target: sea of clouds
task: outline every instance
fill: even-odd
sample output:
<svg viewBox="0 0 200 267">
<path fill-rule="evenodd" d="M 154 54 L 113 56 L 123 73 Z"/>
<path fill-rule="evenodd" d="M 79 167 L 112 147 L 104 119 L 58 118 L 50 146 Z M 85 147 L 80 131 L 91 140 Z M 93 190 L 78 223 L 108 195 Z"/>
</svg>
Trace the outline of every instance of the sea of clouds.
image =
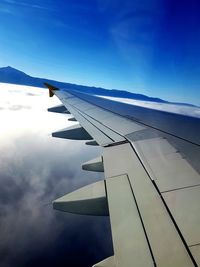
<svg viewBox="0 0 200 267">
<path fill-rule="evenodd" d="M 53 210 L 51 203 L 54 199 L 85 185 L 102 179 L 102 175 L 81 170 L 80 164 L 101 154 L 100 148 L 87 146 L 81 141 L 70 141 L 51 137 L 51 132 L 74 124 L 67 121 L 67 115 L 56 114 L 47 112 L 47 108 L 61 103 L 55 98 L 48 98 L 48 90 L 38 88 L 0 83 L 0 120 L 1 124 L 0 143 L 0 239 L 0 267 L 25 266 L 91 266 L 95 263 L 112 254 L 110 227 L 108 218 L 98 217 L 73 215 Z"/>
</svg>

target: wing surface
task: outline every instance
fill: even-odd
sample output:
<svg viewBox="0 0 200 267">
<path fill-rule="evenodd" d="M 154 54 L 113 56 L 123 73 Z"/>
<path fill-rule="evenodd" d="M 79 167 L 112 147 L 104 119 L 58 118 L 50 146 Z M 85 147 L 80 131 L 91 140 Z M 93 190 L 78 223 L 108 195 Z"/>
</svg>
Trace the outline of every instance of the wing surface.
<svg viewBox="0 0 200 267">
<path fill-rule="evenodd" d="M 61 108 L 62 112 L 73 114 L 72 120 L 80 122 L 70 129 L 65 129 L 53 135 L 62 138 L 93 140 L 86 143 L 93 145 L 100 145 L 103 149 L 102 155 L 98 159 L 94 159 L 87 163 L 83 164 L 83 169 L 95 171 L 104 171 L 104 180 L 85 187 L 54 201 L 54 208 L 70 212 L 95 215 L 110 215 L 114 253 L 113 256 L 94 266 L 114 266 L 121 267 L 144 266 L 175 267 L 200 266 L 200 166 L 199 162 L 200 156 L 200 119 L 172 114 L 167 112 L 157 111 L 109 100 L 75 91 L 57 88 L 47 85 L 50 91 L 50 96 L 56 95 L 64 105 L 65 111 Z"/>
</svg>

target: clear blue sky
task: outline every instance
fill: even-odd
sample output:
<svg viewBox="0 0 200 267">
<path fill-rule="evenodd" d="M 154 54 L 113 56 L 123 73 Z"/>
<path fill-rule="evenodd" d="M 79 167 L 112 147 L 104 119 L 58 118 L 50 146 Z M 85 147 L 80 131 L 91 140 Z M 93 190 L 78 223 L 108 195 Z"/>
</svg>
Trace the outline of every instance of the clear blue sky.
<svg viewBox="0 0 200 267">
<path fill-rule="evenodd" d="M 49 78 L 57 80 L 87 85 L 101 86 L 107 88 L 125 89 L 130 91 L 163 98 L 168 100 L 189 102 L 200 105 L 200 0 L 194 0 L 74 0 L 0 0 L 0 66 L 12 66 L 34 76 Z"/>
</svg>

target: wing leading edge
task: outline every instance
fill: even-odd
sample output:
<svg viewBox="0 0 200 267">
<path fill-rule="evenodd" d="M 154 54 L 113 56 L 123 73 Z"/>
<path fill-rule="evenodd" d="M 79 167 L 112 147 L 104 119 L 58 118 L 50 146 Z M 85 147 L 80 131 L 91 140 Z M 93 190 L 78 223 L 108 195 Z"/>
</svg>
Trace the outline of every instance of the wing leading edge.
<svg viewBox="0 0 200 267">
<path fill-rule="evenodd" d="M 64 89 L 59 89 L 46 84 L 50 91 L 50 96 L 56 95 L 63 104 L 66 109 L 80 125 L 74 127 L 80 129 L 78 139 L 87 140 L 87 144 L 102 146 L 103 152 L 100 158 L 83 164 L 83 169 L 87 170 L 104 172 L 104 179 L 98 183 L 78 190 L 54 201 L 54 207 L 65 211 L 84 214 L 101 215 L 110 215 L 114 252 L 114 256 L 94 266 L 118 266 L 122 267 L 143 266 L 200 266 L 200 208 L 198 204 L 200 199 L 200 169 L 199 165 L 200 123 L 198 119 L 182 117 L 163 112 L 154 111 L 143 108 L 131 107 L 127 104 L 123 104 L 78 92 Z M 55 136 L 61 138 L 68 138 L 73 129 L 65 129 L 65 134 Z M 189 131 L 184 132 L 189 126 Z"/>
</svg>

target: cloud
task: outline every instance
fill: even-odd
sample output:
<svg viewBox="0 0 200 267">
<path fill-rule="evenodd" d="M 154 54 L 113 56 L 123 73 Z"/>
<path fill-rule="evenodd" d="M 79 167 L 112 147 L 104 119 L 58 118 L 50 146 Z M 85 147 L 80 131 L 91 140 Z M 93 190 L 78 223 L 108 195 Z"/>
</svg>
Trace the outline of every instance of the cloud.
<svg viewBox="0 0 200 267">
<path fill-rule="evenodd" d="M 3 13 L 14 15 L 15 14 L 13 10 L 8 7 L 6 7 L 0 6 L 0 12 Z"/>
<path fill-rule="evenodd" d="M 37 96 L 37 94 L 30 93 L 26 93 L 27 96 Z"/>
<path fill-rule="evenodd" d="M 108 235 L 109 229 L 105 219 L 86 218 L 83 216 L 76 216 L 54 211 L 51 205 L 45 205 L 56 198 L 86 184 L 93 182 L 100 179 L 99 174 L 86 173 L 80 169 L 81 162 L 96 156 L 97 152 L 91 151 L 81 143 L 78 147 L 70 142 L 63 143 L 61 140 L 50 140 L 31 134 L 16 139 L 9 145 L 1 146 L 0 161 L 0 181 L 1 185 L 0 190 L 0 219 L 1 223 L 0 232 L 1 237 L 0 246 L 1 255 L 0 260 L 1 266 L 11 266 L 16 265 L 25 266 L 25 262 L 32 258 L 41 256 L 41 253 L 48 253 L 48 248 L 57 245 L 61 242 L 65 248 L 66 254 L 63 260 L 67 262 L 67 257 L 70 263 L 72 260 L 69 253 L 80 253 L 80 248 L 87 253 L 89 249 L 92 259 L 99 256 L 98 247 L 102 253 L 106 253 L 101 242 L 100 233 L 105 227 Z M 88 240 L 92 243 L 93 248 L 88 248 Z M 88 231 L 88 225 L 92 229 Z M 96 233 L 96 227 L 99 232 Z M 92 233 L 92 237 L 88 238 Z"/>
<path fill-rule="evenodd" d="M 10 4 L 13 4 L 17 1 L 13 0 L 3 0 L 3 2 Z"/>
<path fill-rule="evenodd" d="M 196 106 L 190 106 L 182 104 L 171 104 L 154 102 L 137 100 L 125 98 L 109 97 L 104 97 L 102 98 L 107 98 L 112 100 L 129 104 L 139 106 L 157 110 L 159 110 L 173 113 L 180 114 L 188 116 L 200 118 L 200 107 Z"/>
<path fill-rule="evenodd" d="M 153 0 L 129 1 L 118 0 L 120 1 L 106 0 L 98 0 L 100 9 L 105 16 L 108 17 L 108 26 L 110 37 L 115 45 L 120 56 L 127 65 L 131 76 L 134 81 L 135 87 L 146 88 L 146 79 L 152 67 L 152 62 L 155 52 L 153 49 L 156 36 L 160 26 L 162 5 L 163 5 L 162 1 Z"/>
<path fill-rule="evenodd" d="M 80 216 L 52 210 L 51 201 L 84 185 L 100 180 L 102 176 L 98 173 L 86 172 L 81 170 L 80 164 L 101 154 L 100 148 L 85 146 L 84 142 L 68 141 L 47 136 L 49 122 L 56 127 L 59 119 L 66 121 L 66 116 L 52 114 L 43 111 L 49 101 L 46 97 L 46 90 L 38 93 L 36 88 L 9 85 L 2 90 L 1 106 L 6 107 L 1 118 L 3 130 L 0 137 L 0 237 L 0 267 L 25 266 L 70 266 L 83 267 L 90 266 L 112 254 L 111 236 L 109 223 L 109 219 L 89 216 Z M 14 104 L 20 106 L 20 110 L 8 109 Z M 26 94 L 30 92 L 37 95 L 33 97 Z M 32 109 L 26 109 L 27 103 Z M 41 120 L 45 113 L 45 121 Z M 25 130 L 21 127 L 29 125 Z M 11 124 L 9 118 L 13 118 Z M 48 116 L 50 120 L 46 121 Z M 16 120 L 16 129 L 14 125 Z"/>
<path fill-rule="evenodd" d="M 15 111 L 23 109 L 31 109 L 31 106 L 23 105 L 13 105 L 9 107 L 9 109 Z"/>
<path fill-rule="evenodd" d="M 49 10 L 49 7 L 43 6 L 45 5 L 38 4 L 37 3 L 35 4 L 32 2 L 31 4 L 30 1 L 24 1 L 8 0 L 3 0 L 3 2 L 11 5 L 23 6 L 25 7 L 39 9 L 44 9 Z"/>
</svg>

